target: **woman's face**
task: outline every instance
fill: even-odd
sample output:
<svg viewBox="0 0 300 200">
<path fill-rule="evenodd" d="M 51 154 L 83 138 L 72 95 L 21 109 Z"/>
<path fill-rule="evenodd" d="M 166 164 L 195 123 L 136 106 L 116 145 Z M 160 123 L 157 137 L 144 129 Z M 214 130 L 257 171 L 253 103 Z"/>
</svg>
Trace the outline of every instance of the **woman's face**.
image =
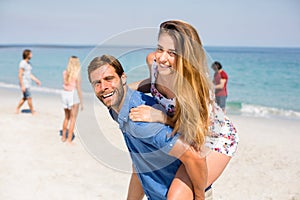
<svg viewBox="0 0 300 200">
<path fill-rule="evenodd" d="M 170 73 L 176 68 L 176 51 L 174 42 L 172 38 L 166 33 L 163 33 L 159 36 L 157 48 L 155 54 L 155 58 L 158 65 L 158 71 L 161 73 L 169 74 Z"/>
</svg>

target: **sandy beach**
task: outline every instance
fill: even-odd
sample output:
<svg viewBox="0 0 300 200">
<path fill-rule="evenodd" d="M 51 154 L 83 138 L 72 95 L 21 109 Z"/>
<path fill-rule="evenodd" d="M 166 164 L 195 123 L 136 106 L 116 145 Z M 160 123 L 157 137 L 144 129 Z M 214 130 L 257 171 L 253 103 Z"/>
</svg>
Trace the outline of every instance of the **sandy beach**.
<svg viewBox="0 0 300 200">
<path fill-rule="evenodd" d="M 29 113 L 14 114 L 15 108 L 21 97 L 20 91 L 15 89 L 8 89 L 0 88 L 1 95 L 0 116 L 0 199 L 8 200 L 13 199 L 71 199 L 76 200 L 93 199 L 126 199 L 127 187 L 129 182 L 130 174 L 121 169 L 116 169 L 113 162 L 111 166 L 99 161 L 95 155 L 91 154 L 92 150 L 86 148 L 88 143 L 80 139 L 77 129 L 74 145 L 66 145 L 60 141 L 59 133 L 63 118 L 63 111 L 59 94 L 52 94 L 33 92 L 33 104 L 37 113 L 34 117 Z M 284 199 L 291 200 L 300 199 L 300 149 L 297 145 L 300 140 L 300 121 L 283 119 L 272 119 L 238 116 L 229 116 L 239 130 L 240 142 L 238 152 L 222 175 L 213 186 L 214 190 L 214 199 L 231 200 Z M 110 120 L 105 109 L 95 104 L 95 115 L 107 140 L 117 148 L 126 153 L 126 149 L 121 134 L 117 131 L 117 126 Z M 101 154 L 109 155 L 115 161 L 124 164 L 119 158 L 104 150 Z M 93 142 L 100 147 L 106 142 L 95 139 Z M 88 105 L 80 114 L 82 116 L 89 111 Z M 27 108 L 26 104 L 23 109 Z"/>
</svg>

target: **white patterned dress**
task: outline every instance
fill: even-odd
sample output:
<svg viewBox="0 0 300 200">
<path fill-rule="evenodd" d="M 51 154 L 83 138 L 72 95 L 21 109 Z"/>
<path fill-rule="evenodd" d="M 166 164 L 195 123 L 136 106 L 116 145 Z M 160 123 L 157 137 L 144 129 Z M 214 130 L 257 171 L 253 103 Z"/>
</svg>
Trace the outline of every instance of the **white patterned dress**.
<svg viewBox="0 0 300 200">
<path fill-rule="evenodd" d="M 209 128 L 210 136 L 207 136 L 205 145 L 212 150 L 226 155 L 232 157 L 236 151 L 239 139 L 236 129 L 233 124 L 218 105 L 215 103 L 210 106 L 210 123 Z M 155 85 L 157 74 L 157 67 L 156 62 L 153 62 L 151 73 L 151 86 L 150 90 L 152 95 L 157 101 L 157 102 L 163 106 L 168 114 L 171 115 L 175 112 L 175 98 L 169 99 L 165 97 L 156 89 Z"/>
</svg>

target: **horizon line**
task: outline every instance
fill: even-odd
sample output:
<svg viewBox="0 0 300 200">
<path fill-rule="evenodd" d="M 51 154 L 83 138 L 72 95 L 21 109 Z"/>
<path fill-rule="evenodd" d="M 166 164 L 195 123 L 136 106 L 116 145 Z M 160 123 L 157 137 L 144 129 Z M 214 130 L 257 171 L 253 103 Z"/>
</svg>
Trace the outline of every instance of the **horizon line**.
<svg viewBox="0 0 300 200">
<path fill-rule="evenodd" d="M 1 44 L 0 42 L 0 48 L 19 47 L 42 47 L 62 48 L 90 48 L 95 47 L 100 45 L 94 44 L 71 44 L 45 43 L 22 43 L 18 44 L 14 43 L 8 44 L 10 43 L 5 44 Z M 263 46 L 235 45 L 202 45 L 205 47 L 217 47 L 222 48 L 226 47 L 233 48 L 290 48 L 295 49 L 300 48 L 300 46 Z M 155 49 L 155 46 L 146 44 L 144 45 L 129 45 L 123 44 L 119 45 L 114 44 L 110 45 L 101 45 L 104 47 L 151 47 L 153 46 Z"/>
</svg>

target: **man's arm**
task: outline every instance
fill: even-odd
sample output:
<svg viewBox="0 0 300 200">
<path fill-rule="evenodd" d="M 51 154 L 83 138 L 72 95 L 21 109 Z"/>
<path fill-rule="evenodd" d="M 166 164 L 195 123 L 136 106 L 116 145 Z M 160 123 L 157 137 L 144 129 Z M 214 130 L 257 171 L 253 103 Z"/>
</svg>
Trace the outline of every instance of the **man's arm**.
<svg viewBox="0 0 300 200">
<path fill-rule="evenodd" d="M 169 153 L 172 156 L 176 157 L 181 160 L 185 167 L 188 175 L 192 183 L 195 197 L 195 200 L 204 200 L 205 198 L 205 189 L 207 182 L 207 171 L 206 158 L 205 156 L 201 156 L 200 153 L 190 146 L 184 143 L 179 139 L 178 139 L 175 144 L 174 146 Z"/>
<path fill-rule="evenodd" d="M 41 83 L 32 73 L 30 76 L 33 81 L 38 85 L 39 85 L 40 87 Z"/>
<path fill-rule="evenodd" d="M 226 79 L 221 79 L 219 84 L 215 85 L 215 89 L 223 89 L 225 85 L 226 81 Z"/>
<path fill-rule="evenodd" d="M 18 75 L 20 86 L 22 90 L 22 92 L 25 92 L 26 89 L 23 83 L 23 76 L 24 70 L 25 69 L 21 68 L 20 67 Z"/>
<path fill-rule="evenodd" d="M 131 176 L 130 182 L 128 190 L 127 200 L 142 200 L 144 196 L 144 192 L 142 186 L 133 166 L 133 172 Z"/>
</svg>

